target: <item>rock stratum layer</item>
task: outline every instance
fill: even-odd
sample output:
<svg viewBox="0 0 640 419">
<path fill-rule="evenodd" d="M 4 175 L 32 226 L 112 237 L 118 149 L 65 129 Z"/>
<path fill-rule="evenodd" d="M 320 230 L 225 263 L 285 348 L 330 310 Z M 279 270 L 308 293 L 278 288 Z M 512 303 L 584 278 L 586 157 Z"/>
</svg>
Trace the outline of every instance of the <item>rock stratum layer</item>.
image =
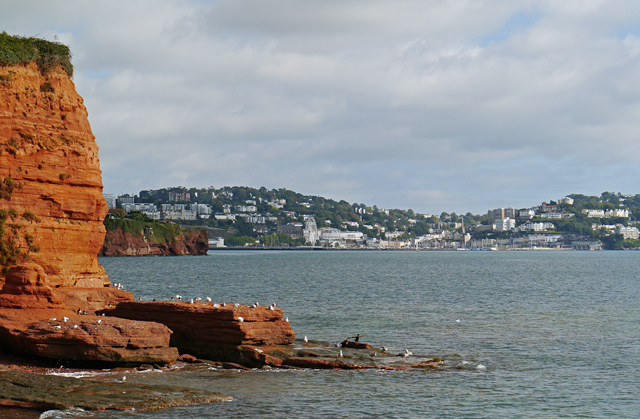
<svg viewBox="0 0 640 419">
<path fill-rule="evenodd" d="M 239 362 L 246 365 L 278 365 L 282 362 L 256 351 L 253 347 L 288 345 L 294 342 L 295 334 L 288 321 L 283 320 L 283 313 L 281 309 L 272 307 L 227 304 L 223 306 L 211 303 L 192 303 L 172 301 L 150 302 L 129 301 L 118 304 L 114 309 L 106 310 L 106 315 L 135 320 L 143 320 L 159 322 L 169 327 L 174 332 L 171 336 L 171 346 L 177 347 L 181 353 L 186 353 L 207 359 L 230 362 Z"/>
<path fill-rule="evenodd" d="M 193 255 L 205 255 L 208 250 L 208 236 L 205 230 L 190 231 L 186 231 L 179 235 L 172 241 L 167 241 L 161 242 L 144 236 L 135 236 L 129 232 L 125 232 L 121 229 L 107 230 L 104 244 L 99 253 L 99 256 L 170 256 Z"/>
<path fill-rule="evenodd" d="M 97 256 L 105 237 L 104 218 L 108 208 L 103 197 L 97 144 L 91 130 L 83 100 L 76 92 L 73 82 L 60 66 L 42 74 L 34 62 L 26 65 L 0 66 L 0 344 L 3 350 L 23 355 L 60 360 L 99 362 L 115 364 L 155 363 L 162 364 L 174 362 L 178 355 L 177 349 L 169 346 L 171 331 L 163 324 L 122 319 L 107 319 L 94 315 L 96 311 L 134 298 L 132 294 L 112 287 L 103 267 L 98 263 Z"/>
<path fill-rule="evenodd" d="M 52 287 L 102 287 L 110 283 L 96 256 L 104 241 L 105 231 L 103 221 L 107 208 L 102 192 L 102 184 L 97 145 L 89 124 L 87 111 L 71 80 L 61 68 L 42 75 L 34 63 L 27 65 L 0 67 L 0 192 L 0 210 L 4 210 L 5 223 L 1 239 L 5 255 L 14 264 L 27 258 L 44 268 Z M 6 272 L 0 272 L 0 283 L 2 282 Z"/>
</svg>

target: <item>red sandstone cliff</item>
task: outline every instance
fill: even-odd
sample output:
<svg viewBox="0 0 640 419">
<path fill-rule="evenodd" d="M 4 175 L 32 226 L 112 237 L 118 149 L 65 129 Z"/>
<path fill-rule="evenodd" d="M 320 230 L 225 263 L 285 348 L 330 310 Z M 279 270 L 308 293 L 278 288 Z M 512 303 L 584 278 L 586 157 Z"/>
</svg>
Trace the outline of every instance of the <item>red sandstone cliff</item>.
<svg viewBox="0 0 640 419">
<path fill-rule="evenodd" d="M 61 67 L 42 73 L 35 64 L 0 66 L 0 343 L 2 350 L 52 359 L 114 363 L 171 363 L 179 356 L 176 348 L 169 347 L 170 330 L 162 324 L 114 318 L 108 320 L 95 315 L 96 311 L 134 298 L 131 293 L 113 288 L 96 257 L 105 237 L 104 219 L 107 209 L 103 196 L 97 144 L 91 130 L 82 98 L 76 92 L 73 83 Z"/>
<path fill-rule="evenodd" d="M 128 232 L 124 232 L 121 228 L 116 230 L 107 230 L 104 244 L 99 253 L 99 256 L 169 256 L 192 255 L 205 255 L 208 250 L 208 233 L 204 230 L 186 231 L 176 237 L 174 241 L 164 241 L 160 242 L 143 236 L 135 236 Z"/>
<path fill-rule="evenodd" d="M 102 221 L 108 209 L 103 197 L 97 145 L 91 130 L 82 98 L 76 93 L 74 84 L 62 69 L 53 70 L 44 75 L 39 72 L 34 63 L 24 66 L 0 67 L 0 179 L 6 199 L 0 199 L 0 210 L 11 211 L 4 228 L 4 242 L 13 240 L 18 254 L 12 264 L 28 259 L 43 267 L 52 287 L 102 287 L 110 283 L 96 256 L 104 240 L 105 230 Z M 0 274 L 0 284 L 6 274 L 4 270 Z"/>
</svg>

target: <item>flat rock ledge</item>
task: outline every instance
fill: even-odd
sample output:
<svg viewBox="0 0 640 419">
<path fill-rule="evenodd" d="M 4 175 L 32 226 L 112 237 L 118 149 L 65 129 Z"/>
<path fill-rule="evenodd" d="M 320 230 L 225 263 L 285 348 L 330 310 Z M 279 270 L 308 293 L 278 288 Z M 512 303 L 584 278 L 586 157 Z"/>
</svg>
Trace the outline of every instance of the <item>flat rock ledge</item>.
<svg viewBox="0 0 640 419">
<path fill-rule="evenodd" d="M 281 308 L 251 305 L 219 304 L 200 302 L 191 303 L 174 301 L 144 302 L 127 301 L 118 304 L 115 308 L 99 311 L 109 316 L 137 321 L 154 322 L 167 326 L 171 331 L 170 346 L 178 349 L 181 354 L 188 354 L 205 359 L 226 362 L 236 362 L 247 366 L 278 365 L 282 362 L 259 352 L 254 351 L 253 347 L 265 347 L 292 344 L 295 339 L 295 334 L 288 321 L 284 320 Z"/>
<path fill-rule="evenodd" d="M 83 379 L 28 373 L 17 371 L 0 371 L 0 406 L 25 408 L 42 411 L 55 409 L 62 410 L 76 408 L 93 411 L 112 410 L 124 410 L 144 412 L 155 411 L 172 407 L 230 401 L 232 397 L 214 392 L 177 386 L 136 384 L 115 382 L 107 383 Z"/>
</svg>

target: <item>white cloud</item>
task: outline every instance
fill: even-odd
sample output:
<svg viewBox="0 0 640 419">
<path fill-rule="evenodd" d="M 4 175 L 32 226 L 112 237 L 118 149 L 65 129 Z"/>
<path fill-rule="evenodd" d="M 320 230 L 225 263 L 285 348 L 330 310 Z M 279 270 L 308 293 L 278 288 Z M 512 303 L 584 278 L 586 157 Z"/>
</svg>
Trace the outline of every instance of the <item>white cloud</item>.
<svg viewBox="0 0 640 419">
<path fill-rule="evenodd" d="M 330 0 L 301 2 L 290 0 L 149 1 L 69 1 L 58 3 L 43 1 L 3 2 L 0 22 L 8 33 L 57 37 L 72 47 L 76 69 L 75 82 L 86 103 L 100 149 L 105 189 L 115 193 L 171 186 L 245 185 L 284 188 L 383 207 L 411 208 L 423 212 L 482 212 L 493 206 L 527 206 L 574 192 L 596 194 L 608 189 L 634 194 L 640 146 L 635 137 L 640 128 L 639 37 L 637 22 L 640 6 L 628 1 L 506 1 Z"/>
</svg>

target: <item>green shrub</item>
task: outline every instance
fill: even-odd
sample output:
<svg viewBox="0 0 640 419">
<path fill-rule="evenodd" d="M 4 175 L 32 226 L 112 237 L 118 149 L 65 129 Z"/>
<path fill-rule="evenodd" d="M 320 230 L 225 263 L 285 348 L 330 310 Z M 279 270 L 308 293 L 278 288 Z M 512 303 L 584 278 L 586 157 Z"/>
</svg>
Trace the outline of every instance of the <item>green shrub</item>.
<svg viewBox="0 0 640 419">
<path fill-rule="evenodd" d="M 71 53 L 69 47 L 61 43 L 49 41 L 32 37 L 12 36 L 3 31 L 0 35 L 0 65 L 5 66 L 23 64 L 31 62 L 35 62 L 43 75 L 58 65 L 64 69 L 68 76 L 73 76 L 73 66 L 71 63 Z"/>
<path fill-rule="evenodd" d="M 40 90 L 41 92 L 50 93 L 54 93 L 55 91 L 55 90 L 51 84 L 50 82 L 45 82 L 40 86 Z"/>
</svg>

